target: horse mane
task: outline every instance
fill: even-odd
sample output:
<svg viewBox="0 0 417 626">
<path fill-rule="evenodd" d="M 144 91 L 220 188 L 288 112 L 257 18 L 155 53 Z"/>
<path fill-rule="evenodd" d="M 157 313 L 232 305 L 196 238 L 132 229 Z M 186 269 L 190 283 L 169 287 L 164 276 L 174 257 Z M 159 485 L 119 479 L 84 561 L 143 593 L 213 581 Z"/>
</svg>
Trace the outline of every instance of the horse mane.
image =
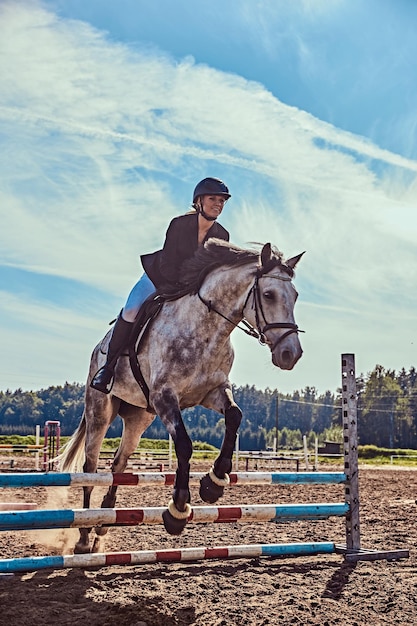
<svg viewBox="0 0 417 626">
<path fill-rule="evenodd" d="M 252 249 L 244 249 L 232 243 L 216 238 L 211 238 L 202 246 L 200 246 L 192 257 L 184 262 L 181 269 L 181 281 L 190 293 L 197 292 L 202 283 L 207 275 L 215 269 L 224 266 L 237 267 L 256 262 L 260 265 L 260 252 Z M 269 269 L 273 266 L 280 266 L 286 268 L 283 262 L 283 254 L 273 246 L 272 251 L 273 255 Z"/>
</svg>

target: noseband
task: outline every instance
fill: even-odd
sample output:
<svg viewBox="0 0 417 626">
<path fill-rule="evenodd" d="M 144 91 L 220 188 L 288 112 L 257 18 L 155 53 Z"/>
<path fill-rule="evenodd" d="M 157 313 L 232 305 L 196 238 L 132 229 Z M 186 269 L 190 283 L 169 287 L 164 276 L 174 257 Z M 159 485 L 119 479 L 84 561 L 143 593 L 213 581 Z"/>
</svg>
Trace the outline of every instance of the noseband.
<svg viewBox="0 0 417 626">
<path fill-rule="evenodd" d="M 260 294 L 259 279 L 265 277 L 273 278 L 284 281 L 291 281 L 291 276 L 273 276 L 262 273 L 262 270 L 258 269 L 254 282 L 249 291 L 242 309 L 242 315 L 241 326 L 219 311 L 213 306 L 211 300 L 207 301 L 201 295 L 199 291 L 197 295 L 210 312 L 212 311 L 219 315 L 230 323 L 250 336 L 257 338 L 261 345 L 270 345 L 271 352 L 275 351 L 276 346 L 288 336 L 294 333 L 306 332 L 299 329 L 297 325 L 293 323 L 279 322 L 268 323 L 264 313 Z M 272 346 L 268 341 L 265 334 L 267 331 L 274 328 L 289 329 L 285 333 L 278 338 Z M 252 295 L 252 307 L 255 311 L 256 328 L 244 318 L 244 311 L 248 304 Z M 261 315 L 265 324 L 261 327 L 260 317 Z M 285 272 L 286 268 L 284 265 L 283 269 Z"/>
<path fill-rule="evenodd" d="M 304 332 L 295 323 L 279 322 L 274 322 L 268 323 L 264 312 L 260 293 L 259 280 L 261 278 L 272 278 L 283 281 L 291 281 L 291 276 L 272 276 L 268 274 L 263 274 L 259 269 L 258 271 L 255 280 L 248 294 L 242 312 L 245 309 L 252 294 L 253 302 L 252 306 L 255 310 L 256 329 L 258 334 L 258 341 L 263 345 L 269 344 L 272 353 L 282 340 L 294 333 Z M 284 333 L 271 345 L 268 341 L 265 334 L 268 330 L 277 328 L 282 329 L 289 329 Z M 261 327 L 260 315 L 261 315 L 265 324 Z"/>
</svg>

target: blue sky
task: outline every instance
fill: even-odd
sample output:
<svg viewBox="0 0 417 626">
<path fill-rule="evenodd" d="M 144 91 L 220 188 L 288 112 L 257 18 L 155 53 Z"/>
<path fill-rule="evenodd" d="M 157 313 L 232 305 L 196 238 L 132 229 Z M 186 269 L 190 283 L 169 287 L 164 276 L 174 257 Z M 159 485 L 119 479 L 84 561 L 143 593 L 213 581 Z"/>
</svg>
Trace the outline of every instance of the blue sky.
<svg viewBox="0 0 417 626">
<path fill-rule="evenodd" d="M 187 0 L 86 0 L 12 1 L 0 2 L 0 212 L 0 389 L 36 389 L 69 381 L 85 382 L 91 350 L 107 329 L 140 273 L 139 255 L 161 247 L 169 219 L 188 210 L 193 187 L 205 175 L 225 179 L 233 194 L 220 219 L 236 244 L 271 241 L 289 257 L 306 250 L 294 281 L 300 295 L 296 307 L 297 323 L 307 331 L 301 338 L 305 354 L 292 372 L 281 372 L 272 366 L 268 350 L 250 338 L 233 333 L 236 358 L 231 381 L 289 392 L 309 386 L 334 391 L 340 384 L 340 353 L 355 352 L 358 373 L 371 371 L 377 363 L 393 370 L 417 365 L 416 237 L 417 233 L 417 76 L 415 72 L 417 4 L 411 0 L 257 0 L 194 2 Z"/>
</svg>

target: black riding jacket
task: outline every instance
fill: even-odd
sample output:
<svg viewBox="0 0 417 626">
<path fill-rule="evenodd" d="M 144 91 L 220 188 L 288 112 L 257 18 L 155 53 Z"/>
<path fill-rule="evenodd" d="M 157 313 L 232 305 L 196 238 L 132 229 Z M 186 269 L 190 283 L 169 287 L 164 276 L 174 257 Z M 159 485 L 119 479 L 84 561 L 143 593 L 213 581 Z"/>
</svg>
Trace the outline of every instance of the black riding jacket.
<svg viewBox="0 0 417 626">
<path fill-rule="evenodd" d="M 181 267 L 184 261 L 192 257 L 198 247 L 198 213 L 195 212 L 176 217 L 171 222 L 167 230 L 163 249 L 153 253 L 141 256 L 141 261 L 144 269 L 156 288 L 164 286 L 172 286 L 181 282 Z M 229 241 L 229 232 L 215 220 L 207 233 L 203 243 L 209 238 L 213 237 Z"/>
</svg>

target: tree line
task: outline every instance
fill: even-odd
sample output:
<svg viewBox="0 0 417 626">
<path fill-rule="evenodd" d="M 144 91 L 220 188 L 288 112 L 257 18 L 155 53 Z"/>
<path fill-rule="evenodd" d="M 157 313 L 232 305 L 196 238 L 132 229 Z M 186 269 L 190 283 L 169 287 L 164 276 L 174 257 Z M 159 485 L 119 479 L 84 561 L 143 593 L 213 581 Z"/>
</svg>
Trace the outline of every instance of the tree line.
<svg viewBox="0 0 417 626">
<path fill-rule="evenodd" d="M 278 445 L 284 448 L 298 448 L 304 434 L 312 441 L 315 436 L 326 439 L 341 441 L 341 391 L 320 393 L 312 386 L 289 394 L 282 394 L 276 389 L 260 390 L 253 386 L 233 387 L 235 399 L 243 413 L 240 435 L 240 448 L 246 450 L 260 450 L 272 445 L 278 430 Z M 417 448 L 417 373 L 414 367 L 398 372 L 377 365 L 371 373 L 357 377 L 358 409 L 358 431 L 360 444 L 391 448 Z M 0 434 L 7 435 L 14 434 L 25 435 L 34 433 L 36 424 L 42 425 L 48 420 L 60 420 L 62 435 L 71 435 L 76 428 L 82 415 L 84 399 L 84 385 L 76 383 L 67 383 L 62 386 L 53 386 L 36 391 L 10 390 L 0 393 Z M 198 406 L 183 411 L 184 422 L 192 440 L 206 442 L 217 447 L 221 445 L 224 429 L 224 418 L 213 411 Z M 161 421 L 157 417 L 148 428 L 144 436 L 153 439 L 167 439 L 167 433 Z M 107 432 L 107 437 L 118 437 L 121 433 L 121 421 L 118 417 Z"/>
</svg>

